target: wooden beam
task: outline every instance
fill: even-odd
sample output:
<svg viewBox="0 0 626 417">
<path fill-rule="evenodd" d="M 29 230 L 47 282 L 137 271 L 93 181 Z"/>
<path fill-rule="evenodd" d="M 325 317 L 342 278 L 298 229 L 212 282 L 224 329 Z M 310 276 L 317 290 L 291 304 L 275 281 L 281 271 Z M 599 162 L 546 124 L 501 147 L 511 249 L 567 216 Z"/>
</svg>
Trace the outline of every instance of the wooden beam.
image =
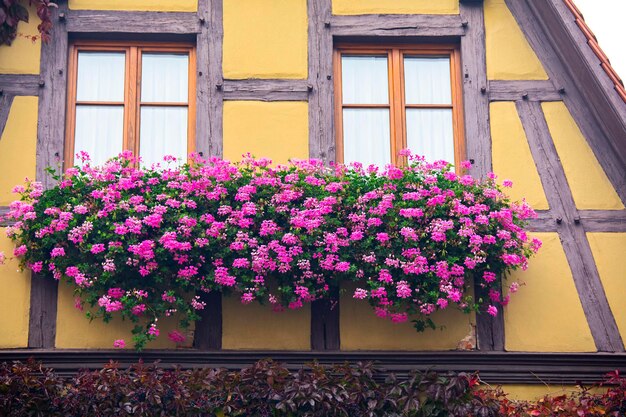
<svg viewBox="0 0 626 417">
<path fill-rule="evenodd" d="M 28 96 L 37 96 L 40 91 L 40 79 L 39 75 L 25 74 L 0 74 L 0 90 L 5 94 Z"/>
<path fill-rule="evenodd" d="M 66 13 L 65 24 L 69 33 L 128 33 L 167 34 L 194 34 L 201 33 L 201 25 L 197 13 L 175 12 L 122 11 L 104 10 L 68 10 Z"/>
<path fill-rule="evenodd" d="M 579 45 L 563 30 L 564 18 L 557 16 L 555 6 L 556 2 L 552 0 L 544 1 L 523 2 L 512 0 L 506 0 L 506 3 L 519 24 L 528 41 L 540 59 L 553 83 L 564 90 L 563 100 L 582 132 L 621 199 L 626 205 L 626 177 L 623 169 L 626 164 L 626 143 L 623 139 L 626 135 L 626 130 L 619 127 L 621 123 L 614 107 L 604 98 L 598 95 L 598 77 L 603 77 L 593 69 L 587 59 L 581 56 L 581 48 L 587 48 L 586 43 Z"/>
<path fill-rule="evenodd" d="M 333 53 L 333 40 L 329 24 L 331 17 L 331 0 L 308 0 L 308 84 L 313 87 L 309 99 L 309 157 L 323 160 L 328 163 L 334 162 L 336 157 L 335 153 L 336 149 L 333 116 L 333 100 L 334 90 L 332 77 L 333 71 L 332 57 Z"/>
<path fill-rule="evenodd" d="M 206 304 L 205 308 L 199 311 L 202 320 L 196 322 L 194 334 L 194 348 L 202 351 L 211 350 L 221 350 L 222 346 L 222 293 L 217 291 L 213 291 L 209 293 L 203 292 L 199 292 L 200 300 Z"/>
<path fill-rule="evenodd" d="M 482 4 L 461 3 L 460 8 L 460 15 L 454 25 L 466 22 L 466 31 L 465 36 L 461 37 L 461 51 L 464 107 L 465 131 L 467 159 L 473 160 L 472 174 L 476 177 L 484 178 L 492 169 L 492 160 L 491 141 L 489 121 L 489 100 L 486 94 L 487 82 L 484 15 Z M 483 351 L 504 350 L 504 323 L 502 314 L 492 317 L 484 313 L 476 316 L 478 348 Z M 475 285 L 477 298 L 489 299 L 487 295 L 479 285 Z"/>
<path fill-rule="evenodd" d="M 588 210 L 579 212 L 580 223 L 586 232 L 617 232 L 626 233 L 626 210 Z"/>
<path fill-rule="evenodd" d="M 491 80 L 488 84 L 488 93 L 490 101 L 516 101 L 520 100 L 537 101 L 562 101 L 563 97 L 549 80 L 517 81 L 509 81 Z"/>
<path fill-rule="evenodd" d="M 46 167 L 57 166 L 61 162 L 64 149 L 67 72 L 68 37 L 65 24 L 59 22 L 59 13 L 68 13 L 67 1 L 57 1 L 58 8 L 52 8 L 52 21 L 55 22 L 52 29 L 50 42 L 41 44 L 41 53 L 40 76 L 42 81 L 38 105 L 38 123 L 36 153 L 36 179 L 48 188 L 54 185 L 54 181 L 46 171 Z M 31 282 L 31 304 L 29 328 L 29 347 L 54 348 L 56 330 L 56 323 L 58 282 L 48 277 L 34 276 Z"/>
<path fill-rule="evenodd" d="M 491 384 L 574 385 L 581 383 L 588 385 L 601 381 L 606 373 L 616 370 L 626 372 L 626 354 L 578 353 L 473 352 L 461 351 L 405 352 L 318 352 L 278 351 L 232 351 L 204 352 L 186 349 L 168 350 L 146 350 L 139 353 L 132 350 L 74 350 L 58 349 L 52 350 L 20 349 L 0 350 L 0 362 L 23 361 L 33 358 L 52 368 L 61 376 L 72 376 L 82 369 L 102 369 L 103 365 L 113 360 L 123 369 L 142 360 L 146 365 L 158 361 L 159 367 L 170 368 L 179 367 L 183 369 L 218 368 L 237 370 L 247 367 L 260 359 L 271 358 L 295 372 L 308 363 L 316 361 L 324 365 L 345 363 L 374 362 L 379 370 L 378 376 L 383 379 L 392 372 L 402 377 L 412 370 L 449 372 L 480 372 L 481 380 Z"/>
<path fill-rule="evenodd" d="M 327 164 L 336 161 L 336 149 L 333 116 L 333 64 L 332 60 L 333 50 L 333 40 L 331 32 L 331 0 L 308 0 L 307 4 L 308 22 L 308 79 L 307 86 L 309 101 L 309 157 L 322 160 Z M 338 303 L 336 310 L 331 309 L 332 304 L 324 300 L 313 301 L 311 308 L 311 349 L 316 350 L 339 349 L 340 345 L 339 314 Z"/>
<path fill-rule="evenodd" d="M 224 80 L 224 100 L 247 100 L 270 101 L 307 101 L 309 97 L 309 92 L 313 90 L 313 86 L 309 84 L 307 80 L 266 79 L 248 79 L 244 80 Z"/>
<path fill-rule="evenodd" d="M 529 146 L 544 188 L 552 213 L 562 220 L 559 234 L 574 280 L 588 324 L 598 350 L 605 352 L 624 352 L 624 345 L 606 297 L 585 231 L 577 221 L 578 213 L 566 178 L 539 102 L 517 102 L 518 111 L 528 140 Z"/>
<path fill-rule="evenodd" d="M 2 139 L 2 135 L 4 131 L 8 118 L 13 101 L 14 95 L 5 93 L 0 96 L 0 140 Z"/>
<path fill-rule="evenodd" d="M 462 19 L 459 15 L 373 15 L 335 16 L 328 18 L 323 22 L 327 27 L 330 23 L 330 30 L 334 36 L 347 37 L 396 37 L 400 36 L 429 37 L 458 37 L 466 34 Z"/>
</svg>

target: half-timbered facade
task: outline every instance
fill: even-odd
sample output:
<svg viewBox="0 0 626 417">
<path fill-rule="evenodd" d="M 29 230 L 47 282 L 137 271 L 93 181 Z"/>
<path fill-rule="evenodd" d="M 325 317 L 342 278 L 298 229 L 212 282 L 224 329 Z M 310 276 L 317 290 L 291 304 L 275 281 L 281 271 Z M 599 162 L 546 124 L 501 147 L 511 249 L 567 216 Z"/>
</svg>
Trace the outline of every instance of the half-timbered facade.
<svg viewBox="0 0 626 417">
<path fill-rule="evenodd" d="M 237 366 L 268 356 L 294 365 L 309 361 L 378 360 L 389 370 L 421 368 L 479 371 L 487 382 L 515 385 L 529 393 L 545 384 L 565 385 L 594 380 L 613 368 L 626 369 L 626 303 L 622 302 L 626 287 L 626 128 L 626 90 L 571 0 L 58 0 L 50 43 L 19 37 L 12 46 L 0 46 L 0 213 L 7 210 L 13 186 L 29 176 L 51 185 L 45 168 L 58 165 L 71 166 L 74 153 L 83 150 L 103 160 L 126 148 L 149 160 L 168 154 L 185 155 L 191 152 L 237 160 L 245 152 L 284 163 L 290 158 L 318 158 L 325 161 L 395 163 L 398 150 L 407 147 L 437 159 L 473 161 L 472 175 L 484 177 L 490 171 L 513 181 L 512 198 L 525 199 L 540 213 L 530 230 L 543 241 L 543 248 L 519 278 L 525 284 L 501 316 L 466 315 L 449 311 L 437 318 L 445 329 L 416 333 L 410 323 L 395 324 L 376 318 L 367 305 L 358 304 L 347 291 L 335 301 L 317 301 L 303 309 L 277 314 L 265 307 L 212 293 L 185 349 L 162 339 L 142 353 L 109 350 L 112 340 L 130 331 L 123 322 L 89 322 L 74 306 L 72 288 L 48 278 L 17 271 L 15 262 L 0 266 L 0 361 L 35 356 L 63 371 L 99 365 L 112 359 L 130 363 L 139 357 L 186 366 Z M 18 30 L 27 35 L 36 34 L 36 18 Z M 0 250 L 11 252 L 9 239 L 0 236 Z M 426 142 L 425 137 L 439 137 L 439 143 Z"/>
</svg>

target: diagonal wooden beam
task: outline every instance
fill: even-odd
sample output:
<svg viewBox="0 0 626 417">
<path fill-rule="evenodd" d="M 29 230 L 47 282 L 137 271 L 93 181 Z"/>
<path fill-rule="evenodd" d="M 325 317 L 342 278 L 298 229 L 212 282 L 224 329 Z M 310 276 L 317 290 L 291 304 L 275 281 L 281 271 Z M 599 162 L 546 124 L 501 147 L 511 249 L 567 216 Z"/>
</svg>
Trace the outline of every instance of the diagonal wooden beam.
<svg viewBox="0 0 626 417">
<path fill-rule="evenodd" d="M 579 215 L 562 166 L 555 147 L 540 103 L 536 102 L 521 101 L 516 104 L 524 128 L 532 155 L 537 167 L 552 213 L 562 220 L 558 230 L 564 250 L 568 260 L 578 294 L 598 351 L 606 352 L 624 352 L 624 346 L 618 328 L 606 297 L 584 228 L 580 224 Z"/>
<path fill-rule="evenodd" d="M 0 98 L 0 140 L 1 140 L 8 118 L 13 101 L 14 96 L 11 94 L 3 94 Z"/>
<path fill-rule="evenodd" d="M 618 108 L 610 103 L 606 95 L 601 94 L 603 90 L 598 80 L 603 76 L 597 73 L 590 62 L 582 54 L 581 47 L 588 48 L 586 44 L 579 44 L 564 28 L 567 19 L 560 7 L 565 7 L 561 0 L 530 1 L 505 0 L 508 6 L 533 49 L 540 59 L 550 78 L 557 87 L 564 89 L 563 101 L 572 115 L 622 201 L 626 205 L 626 176 L 623 169 L 626 164 L 626 116 L 621 117 L 617 112 Z M 619 112 L 626 114 L 626 109 Z"/>
</svg>

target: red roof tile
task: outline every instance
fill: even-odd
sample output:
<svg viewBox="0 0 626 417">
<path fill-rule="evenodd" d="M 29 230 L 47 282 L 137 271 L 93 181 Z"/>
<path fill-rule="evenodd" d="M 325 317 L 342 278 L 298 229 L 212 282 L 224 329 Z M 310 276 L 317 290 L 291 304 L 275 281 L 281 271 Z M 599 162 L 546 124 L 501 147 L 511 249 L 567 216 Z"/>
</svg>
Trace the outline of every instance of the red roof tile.
<svg viewBox="0 0 626 417">
<path fill-rule="evenodd" d="M 626 102 L 626 90 L 623 82 L 612 66 L 608 58 L 601 48 L 595 36 L 585 21 L 583 15 L 574 3 L 574 0 L 563 0 L 574 15 L 577 24 L 587 39 L 587 43 L 598 58 L 599 58 L 601 66 L 613 82 L 616 90 L 622 99 Z"/>
</svg>

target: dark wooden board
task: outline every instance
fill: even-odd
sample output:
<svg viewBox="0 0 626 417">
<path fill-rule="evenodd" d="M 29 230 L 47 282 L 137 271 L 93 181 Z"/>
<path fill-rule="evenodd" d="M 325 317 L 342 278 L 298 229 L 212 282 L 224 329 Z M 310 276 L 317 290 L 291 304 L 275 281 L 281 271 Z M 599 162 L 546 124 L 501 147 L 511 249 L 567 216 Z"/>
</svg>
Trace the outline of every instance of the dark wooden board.
<svg viewBox="0 0 626 417">
<path fill-rule="evenodd" d="M 183 12 L 166 12 L 132 11 L 94 10 L 68 10 L 66 14 L 66 24 L 68 32 L 73 33 L 119 33 L 196 34 L 201 32 L 201 26 L 197 13 Z"/>
<path fill-rule="evenodd" d="M 206 303 L 205 309 L 199 311 L 202 320 L 196 322 L 194 334 L 194 347 L 199 350 L 220 350 L 222 347 L 222 296 L 221 292 L 214 291 L 209 293 L 199 292 L 200 300 Z"/>
</svg>

